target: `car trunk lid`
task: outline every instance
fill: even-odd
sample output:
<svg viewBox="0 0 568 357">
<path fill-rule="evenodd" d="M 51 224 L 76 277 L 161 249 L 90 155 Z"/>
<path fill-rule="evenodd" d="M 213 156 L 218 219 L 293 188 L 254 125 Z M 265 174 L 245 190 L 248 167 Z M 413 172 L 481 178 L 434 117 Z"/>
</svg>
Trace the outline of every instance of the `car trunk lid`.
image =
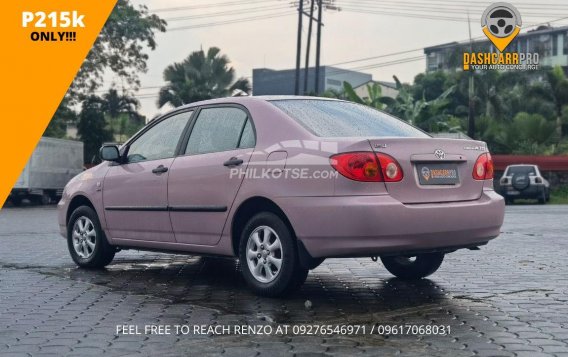
<svg viewBox="0 0 568 357">
<path fill-rule="evenodd" d="M 487 150 L 485 143 L 479 141 L 435 138 L 370 138 L 369 142 L 374 151 L 390 155 L 397 160 L 405 175 L 401 182 L 385 182 L 386 189 L 391 196 L 404 203 L 410 204 L 475 200 L 481 196 L 484 184 L 484 180 L 475 180 L 472 175 L 475 163 L 479 156 Z"/>
</svg>

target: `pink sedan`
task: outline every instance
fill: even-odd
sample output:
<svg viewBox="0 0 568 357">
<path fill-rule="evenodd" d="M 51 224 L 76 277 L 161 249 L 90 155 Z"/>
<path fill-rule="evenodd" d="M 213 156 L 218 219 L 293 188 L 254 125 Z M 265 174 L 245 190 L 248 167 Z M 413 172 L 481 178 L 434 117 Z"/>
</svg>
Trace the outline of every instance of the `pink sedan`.
<svg viewBox="0 0 568 357">
<path fill-rule="evenodd" d="M 331 257 L 379 257 L 388 271 L 402 279 L 419 279 L 436 272 L 446 254 L 462 248 L 476 249 L 499 235 L 504 215 L 504 200 L 493 190 L 493 163 L 485 143 L 472 140 L 437 139 L 388 114 L 352 102 L 308 97 L 234 97 L 200 102 L 181 107 L 151 122 L 121 147 L 106 145 L 101 148 L 103 163 L 82 173 L 69 182 L 59 203 L 59 224 L 73 260 L 81 267 L 98 268 L 108 265 L 120 249 L 132 249 L 238 257 L 245 282 L 257 293 L 266 296 L 276 296 L 295 290 L 305 281 L 309 271 Z"/>
</svg>

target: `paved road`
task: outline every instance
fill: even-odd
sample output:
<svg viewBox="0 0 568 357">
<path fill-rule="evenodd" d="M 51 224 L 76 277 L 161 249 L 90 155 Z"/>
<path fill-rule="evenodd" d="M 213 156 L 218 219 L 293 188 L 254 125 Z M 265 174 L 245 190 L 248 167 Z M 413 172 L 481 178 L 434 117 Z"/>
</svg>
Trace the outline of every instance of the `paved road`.
<svg viewBox="0 0 568 357">
<path fill-rule="evenodd" d="M 459 251 L 448 256 L 439 271 L 429 279 L 408 283 L 393 279 L 384 268 L 368 259 L 330 259 L 311 273 L 304 287 L 288 299 L 269 299 L 256 297 L 246 289 L 233 260 L 192 257 L 130 251 L 118 253 L 113 264 L 104 271 L 79 270 L 73 265 L 67 254 L 65 241 L 57 234 L 55 208 L 8 208 L 0 211 L 0 355 L 101 355 L 176 355 L 279 356 L 369 355 L 502 356 L 568 356 L 568 206 L 508 206 L 502 236 L 479 251 Z M 166 335 L 144 334 L 144 325 L 180 326 L 209 325 L 226 326 L 300 326 L 301 324 L 320 325 L 358 324 L 366 327 L 365 335 L 307 335 L 303 334 L 235 335 L 170 334 Z M 369 334 L 371 328 L 379 329 L 379 325 L 410 325 L 450 326 L 450 335 L 414 334 Z M 140 335 L 117 334 L 117 324 L 139 327 Z"/>
</svg>

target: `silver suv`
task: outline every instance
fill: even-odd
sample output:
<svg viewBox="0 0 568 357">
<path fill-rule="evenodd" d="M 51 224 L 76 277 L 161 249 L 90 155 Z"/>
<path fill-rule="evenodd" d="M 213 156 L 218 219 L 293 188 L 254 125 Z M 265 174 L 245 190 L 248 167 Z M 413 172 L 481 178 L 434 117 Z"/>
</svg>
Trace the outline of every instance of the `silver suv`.
<svg viewBox="0 0 568 357">
<path fill-rule="evenodd" d="M 509 165 L 500 180 L 501 194 L 505 199 L 508 204 L 513 203 L 515 199 L 537 199 L 541 205 L 550 200 L 550 184 L 542 175 L 537 165 L 529 165 L 523 164 L 521 165 Z"/>
</svg>

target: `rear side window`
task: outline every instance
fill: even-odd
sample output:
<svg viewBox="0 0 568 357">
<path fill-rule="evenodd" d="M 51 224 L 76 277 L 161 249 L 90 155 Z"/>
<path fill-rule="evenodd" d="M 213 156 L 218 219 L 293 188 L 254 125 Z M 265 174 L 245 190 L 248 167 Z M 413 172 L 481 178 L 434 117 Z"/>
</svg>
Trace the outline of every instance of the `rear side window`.
<svg viewBox="0 0 568 357">
<path fill-rule="evenodd" d="M 200 154 L 233 150 L 239 147 L 249 147 L 247 146 L 239 146 L 239 142 L 242 142 L 242 135 L 248 121 L 246 112 L 238 108 L 230 107 L 221 107 L 217 108 L 206 108 L 201 110 L 198 116 L 191 132 L 185 152 L 187 154 Z M 254 141 L 254 133 L 252 139 Z"/>
<path fill-rule="evenodd" d="M 253 148 L 255 145 L 255 136 L 250 119 L 246 121 L 246 123 L 243 130 L 240 141 L 239 146 L 239 148 Z"/>
<path fill-rule="evenodd" d="M 369 107 L 351 102 L 310 99 L 299 100 L 275 100 L 270 102 L 297 121 L 314 134 L 321 137 L 430 137 L 429 135 L 395 117 Z"/>
</svg>

